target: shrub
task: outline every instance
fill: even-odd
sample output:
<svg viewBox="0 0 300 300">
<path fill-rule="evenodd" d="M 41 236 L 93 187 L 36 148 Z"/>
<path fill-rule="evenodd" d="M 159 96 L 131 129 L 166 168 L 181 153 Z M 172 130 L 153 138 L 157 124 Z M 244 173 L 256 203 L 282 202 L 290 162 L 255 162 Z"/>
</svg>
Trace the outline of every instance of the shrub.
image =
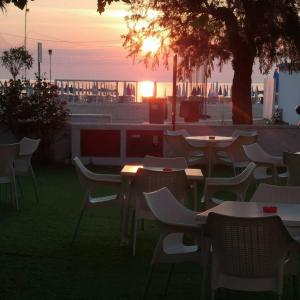
<svg viewBox="0 0 300 300">
<path fill-rule="evenodd" d="M 3 92 L 0 96 L 0 122 L 8 127 L 17 138 L 20 139 L 25 136 L 33 138 L 40 138 L 45 147 L 49 147 L 54 141 L 55 134 L 61 129 L 66 126 L 69 112 L 65 102 L 61 102 L 58 98 L 58 86 L 52 85 L 44 80 L 38 79 L 30 86 L 28 81 L 15 80 L 10 80 L 7 86 L 4 86 Z"/>
</svg>

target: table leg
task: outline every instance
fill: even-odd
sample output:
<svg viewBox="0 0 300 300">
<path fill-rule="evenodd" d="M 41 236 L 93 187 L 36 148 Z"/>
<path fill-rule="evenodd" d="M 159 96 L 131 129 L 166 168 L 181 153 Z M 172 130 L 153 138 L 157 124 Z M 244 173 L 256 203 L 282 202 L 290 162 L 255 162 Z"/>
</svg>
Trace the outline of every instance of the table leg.
<svg viewBox="0 0 300 300">
<path fill-rule="evenodd" d="M 192 186 L 193 198 L 193 210 L 197 211 L 198 207 L 198 190 L 197 192 L 198 186 L 196 181 L 193 181 L 191 185 Z"/>
<path fill-rule="evenodd" d="M 208 150 L 208 177 L 210 177 L 212 172 L 212 150 L 210 146 L 208 144 L 207 152 Z"/>
<path fill-rule="evenodd" d="M 121 215 L 122 215 L 121 219 L 120 240 L 120 244 L 123 245 L 127 245 L 129 244 L 130 234 L 130 224 L 131 226 L 130 217 L 130 180 L 126 178 L 123 178 L 122 183 L 123 195 L 123 202 Z"/>
</svg>

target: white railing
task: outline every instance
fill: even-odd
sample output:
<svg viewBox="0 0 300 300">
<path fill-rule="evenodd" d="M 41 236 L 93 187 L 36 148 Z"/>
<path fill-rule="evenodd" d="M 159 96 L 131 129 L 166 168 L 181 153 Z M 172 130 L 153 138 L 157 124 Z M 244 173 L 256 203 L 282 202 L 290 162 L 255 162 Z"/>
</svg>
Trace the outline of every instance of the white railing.
<svg viewBox="0 0 300 300">
<path fill-rule="evenodd" d="M 105 101 L 114 102 L 134 102 L 138 101 L 138 81 L 107 80 L 99 80 L 65 79 L 56 79 L 54 83 L 58 86 L 59 95 L 60 99 L 72 103 L 100 103 Z"/>
</svg>

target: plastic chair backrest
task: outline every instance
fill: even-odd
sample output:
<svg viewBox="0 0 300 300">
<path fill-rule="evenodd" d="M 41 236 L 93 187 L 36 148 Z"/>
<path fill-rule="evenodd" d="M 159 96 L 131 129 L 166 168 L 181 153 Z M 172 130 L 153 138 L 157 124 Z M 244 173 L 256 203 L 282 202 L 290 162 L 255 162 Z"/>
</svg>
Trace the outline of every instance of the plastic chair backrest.
<svg viewBox="0 0 300 300">
<path fill-rule="evenodd" d="M 183 157 L 177 157 L 171 158 L 159 157 L 147 155 L 144 158 L 142 163 L 145 168 L 150 167 L 167 167 L 171 168 L 184 169 L 188 168 L 188 166 L 185 158 Z"/>
<path fill-rule="evenodd" d="M 168 225 L 191 226 L 197 226 L 195 217 L 194 212 L 188 209 L 179 202 L 170 191 L 168 188 L 165 187 L 155 191 L 147 193 L 143 193 L 147 204 L 150 210 L 154 216 L 160 223 Z"/>
<path fill-rule="evenodd" d="M 20 151 L 19 155 L 22 156 L 30 156 L 30 158 L 35 151 L 36 151 L 40 143 L 40 139 L 33 139 L 25 137 L 20 141 Z"/>
<path fill-rule="evenodd" d="M 287 184 L 291 186 L 300 186 L 300 154 L 293 153 L 287 152 L 283 152 L 283 161 L 285 165 L 286 163 L 289 174 Z"/>
<path fill-rule="evenodd" d="M 95 173 L 86 168 L 85 166 L 77 156 L 73 159 L 75 166 L 76 170 L 83 188 L 85 190 L 91 192 L 94 187 L 97 186 L 101 186 L 101 184 L 106 187 L 110 186 L 111 187 L 115 188 L 120 185 L 120 176 L 115 174 L 103 174 Z"/>
<path fill-rule="evenodd" d="M 197 150 L 193 149 L 192 151 L 191 147 L 182 135 L 165 135 L 165 139 L 168 144 L 173 155 L 171 156 L 180 157 L 184 157 L 187 159 L 188 159 L 191 152 L 194 151 L 194 152 Z"/>
<path fill-rule="evenodd" d="M 268 277 L 276 275 L 280 264 L 287 254 L 287 250 L 293 241 L 283 223 L 281 219 L 277 216 L 254 218 L 240 218 L 222 215 L 214 213 L 209 213 L 206 225 L 206 233 L 210 238 L 212 243 L 213 253 L 217 260 L 222 272 L 229 275 L 247 278 L 260 277 Z M 274 232 L 276 232 L 276 238 L 274 238 Z"/>
<path fill-rule="evenodd" d="M 20 146 L 19 142 L 14 144 L 0 144 L 0 177 L 5 176 L 9 176 L 12 174 L 13 170 L 13 163 L 14 161 L 17 157 L 19 153 Z"/>
<path fill-rule="evenodd" d="M 244 145 L 243 148 L 248 159 L 255 162 L 264 162 L 268 161 L 271 157 L 271 155 L 264 151 L 261 146 L 257 143 L 255 143 L 248 145 Z"/>
<path fill-rule="evenodd" d="M 232 142 L 229 146 L 229 154 L 231 158 L 234 162 L 237 162 L 248 161 L 248 159 L 244 151 L 243 146 L 245 145 L 249 145 L 255 143 L 257 139 L 257 135 L 243 136 L 245 135 L 238 135 L 236 139 L 232 141 Z"/>
<path fill-rule="evenodd" d="M 300 204 L 300 186 L 283 186 L 273 185 L 262 183 L 258 186 L 258 187 L 251 199 L 252 202 L 262 202 L 281 203 Z"/>
<path fill-rule="evenodd" d="M 166 135 L 170 135 L 175 136 L 182 135 L 184 137 L 190 136 L 190 135 L 187 130 L 183 129 L 178 129 L 180 130 L 174 130 L 176 131 L 170 130 L 166 130 Z"/>
<path fill-rule="evenodd" d="M 242 130 L 237 129 L 232 133 L 232 137 L 245 136 L 256 136 L 257 138 L 258 134 L 256 130 L 255 131 L 243 130 Z"/>
<path fill-rule="evenodd" d="M 167 172 L 163 171 L 152 170 L 140 168 L 137 172 L 134 178 L 133 183 L 133 188 L 134 194 L 136 198 L 136 209 L 140 211 L 149 211 L 148 207 L 144 201 L 143 192 L 151 192 L 159 189 L 163 187 L 167 187 L 170 190 L 177 200 L 184 203 L 186 200 L 189 186 L 186 174 L 184 170 L 168 171 Z"/>
</svg>

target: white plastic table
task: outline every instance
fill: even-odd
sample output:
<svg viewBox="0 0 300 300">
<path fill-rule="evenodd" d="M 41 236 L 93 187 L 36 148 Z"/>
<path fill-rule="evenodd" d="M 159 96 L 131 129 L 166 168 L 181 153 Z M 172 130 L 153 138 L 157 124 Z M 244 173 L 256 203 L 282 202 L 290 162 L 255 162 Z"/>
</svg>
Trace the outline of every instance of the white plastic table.
<svg viewBox="0 0 300 300">
<path fill-rule="evenodd" d="M 213 152 L 212 148 L 217 144 L 225 142 L 229 142 L 233 141 L 234 137 L 222 136 L 187 136 L 189 137 L 185 137 L 187 141 L 200 142 L 198 143 L 206 144 L 208 149 L 208 176 L 211 176 L 212 170 L 212 164 L 213 158 L 212 160 Z"/>
<path fill-rule="evenodd" d="M 210 209 L 200 213 L 197 215 L 197 219 L 199 222 L 199 224 L 205 224 L 209 213 L 212 212 L 229 216 L 240 217 L 262 217 L 267 216 L 278 215 L 282 220 L 287 227 L 300 227 L 300 204 L 273 203 L 248 202 L 230 201 L 224 201 L 224 202 Z M 277 206 L 277 213 L 263 213 L 263 206 Z"/>
<path fill-rule="evenodd" d="M 122 210 L 123 210 L 122 216 L 121 237 L 121 243 L 127 243 L 129 239 L 129 235 L 130 227 L 129 229 L 130 209 L 130 205 L 129 201 L 130 189 L 131 181 L 139 168 L 143 168 L 143 165 L 125 165 L 122 169 L 120 173 L 122 178 L 123 192 L 125 197 Z M 197 190 L 199 181 L 200 183 L 204 178 L 203 174 L 201 169 L 197 169 L 187 168 L 185 171 L 188 180 L 191 184 L 193 191 L 193 209 L 197 209 L 197 203 L 198 197 Z M 163 168 L 153 167 L 147 167 L 147 169 L 156 170 L 163 170 Z M 171 168 L 174 170 L 178 170 L 180 169 Z"/>
</svg>

